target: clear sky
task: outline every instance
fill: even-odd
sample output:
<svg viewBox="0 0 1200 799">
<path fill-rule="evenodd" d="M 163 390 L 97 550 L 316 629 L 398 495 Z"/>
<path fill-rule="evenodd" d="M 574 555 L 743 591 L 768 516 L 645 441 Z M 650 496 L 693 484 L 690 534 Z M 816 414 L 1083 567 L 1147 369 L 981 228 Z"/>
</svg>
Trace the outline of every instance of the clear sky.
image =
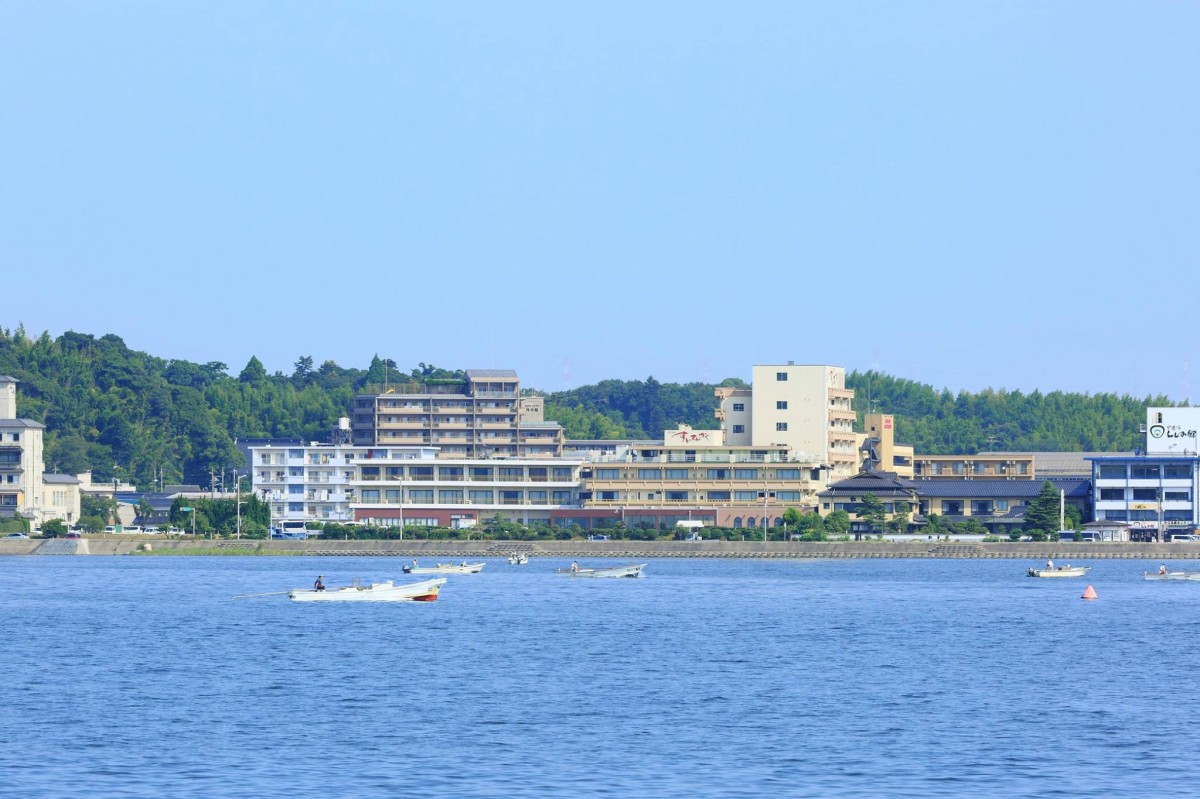
<svg viewBox="0 0 1200 799">
<path fill-rule="evenodd" d="M 996 388 L 1200 396 L 1200 43 L 1200 2 L 754 2 L 750 3 L 252 2 L 8 2 L 0 16 L 0 327 L 120 335 L 130 347 L 164 358 L 226 362 L 235 376 L 251 356 L 289 375 L 299 356 L 365 369 L 374 353 L 411 367 L 515 368 L 525 386 L 556 391 L 611 378 L 685 382 L 750 376 L 751 365 L 790 361 L 872 369 L 954 390 Z"/>
</svg>

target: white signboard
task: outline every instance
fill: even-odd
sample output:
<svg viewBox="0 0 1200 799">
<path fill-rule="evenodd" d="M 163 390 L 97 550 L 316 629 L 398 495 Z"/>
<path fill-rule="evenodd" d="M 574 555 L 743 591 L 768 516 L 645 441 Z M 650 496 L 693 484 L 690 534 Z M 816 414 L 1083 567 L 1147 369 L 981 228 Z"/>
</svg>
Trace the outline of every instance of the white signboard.
<svg viewBox="0 0 1200 799">
<path fill-rule="evenodd" d="M 1200 450 L 1200 408 L 1152 408 L 1147 408 L 1146 443 L 1146 453 L 1150 455 L 1174 455 L 1197 454 Z"/>
</svg>

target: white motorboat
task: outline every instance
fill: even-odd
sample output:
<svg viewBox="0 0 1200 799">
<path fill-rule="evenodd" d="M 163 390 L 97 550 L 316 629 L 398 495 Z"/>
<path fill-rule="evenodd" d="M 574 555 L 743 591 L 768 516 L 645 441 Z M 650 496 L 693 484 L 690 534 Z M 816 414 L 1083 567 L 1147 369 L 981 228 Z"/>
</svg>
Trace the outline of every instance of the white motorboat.
<svg viewBox="0 0 1200 799">
<path fill-rule="evenodd" d="M 446 578 L 438 578 L 414 583 L 397 585 L 392 581 L 388 581 L 363 585 L 358 584 L 327 589 L 322 591 L 311 589 L 295 589 L 288 592 L 289 598 L 294 601 L 310 602 L 323 601 L 414 601 L 425 602 L 437 600 L 440 589 L 446 582 Z"/>
<path fill-rule="evenodd" d="M 471 563 L 464 561 L 459 564 L 447 563 L 439 563 L 431 567 L 420 567 L 415 560 L 413 563 L 402 568 L 403 572 L 407 574 L 469 574 L 481 572 L 485 565 L 483 562 Z"/>
<path fill-rule="evenodd" d="M 1060 578 L 1081 577 L 1085 575 L 1089 572 L 1091 567 L 1082 566 L 1074 567 L 1069 565 L 1057 567 L 1040 569 L 1030 567 L 1027 571 L 1028 576 L 1032 577 L 1049 578 Z"/>
<path fill-rule="evenodd" d="M 1200 571 L 1169 571 L 1165 572 L 1143 572 L 1144 580 L 1157 581 L 1200 581 Z"/>
<path fill-rule="evenodd" d="M 523 565 L 527 564 L 529 559 L 527 554 L 523 553 L 516 553 L 508 557 L 508 561 L 510 565 Z"/>
<path fill-rule="evenodd" d="M 556 569 L 556 573 L 572 577 L 607 578 L 636 578 L 641 577 L 646 564 L 628 564 L 623 566 L 591 568 L 582 568 L 574 564 L 570 568 L 562 569 Z"/>
</svg>

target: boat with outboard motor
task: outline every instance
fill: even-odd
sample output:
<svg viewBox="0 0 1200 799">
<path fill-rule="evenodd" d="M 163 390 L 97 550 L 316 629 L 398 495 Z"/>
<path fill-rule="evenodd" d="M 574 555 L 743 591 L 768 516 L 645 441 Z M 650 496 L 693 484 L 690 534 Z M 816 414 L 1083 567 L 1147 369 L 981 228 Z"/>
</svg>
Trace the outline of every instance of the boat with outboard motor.
<svg viewBox="0 0 1200 799">
<path fill-rule="evenodd" d="M 1089 572 L 1091 567 L 1081 566 L 1073 567 L 1068 564 L 1067 566 L 1051 567 L 1040 569 L 1031 567 L 1027 571 L 1027 575 L 1031 577 L 1050 578 L 1061 578 L 1080 577 L 1084 576 Z"/>
<path fill-rule="evenodd" d="M 431 567 L 422 567 L 414 560 L 412 564 L 402 567 L 402 571 L 407 574 L 468 574 L 481 572 L 485 565 L 483 562 L 471 563 L 464 561 L 459 564 L 447 563 L 439 563 Z"/>
<path fill-rule="evenodd" d="M 308 589 L 297 589 L 287 592 L 290 600 L 304 602 L 333 601 L 407 601 L 424 602 L 435 601 L 438 597 L 440 589 L 447 581 L 445 577 L 413 583 L 397 585 L 391 580 L 376 583 L 362 584 L 357 583 L 350 585 L 322 590 Z"/>
<path fill-rule="evenodd" d="M 573 563 L 568 569 L 556 569 L 556 573 L 571 577 L 614 578 L 636 578 L 641 577 L 646 564 L 628 564 L 623 566 L 587 568 L 579 567 L 577 563 Z"/>
</svg>

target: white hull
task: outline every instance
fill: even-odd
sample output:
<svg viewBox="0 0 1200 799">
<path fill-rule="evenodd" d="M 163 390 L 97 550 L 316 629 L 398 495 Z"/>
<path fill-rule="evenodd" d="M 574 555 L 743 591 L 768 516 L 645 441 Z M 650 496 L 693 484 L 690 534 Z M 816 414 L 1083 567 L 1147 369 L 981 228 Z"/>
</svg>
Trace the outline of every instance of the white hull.
<svg viewBox="0 0 1200 799">
<path fill-rule="evenodd" d="M 1027 572 L 1028 576 L 1044 578 L 1060 578 L 1081 577 L 1087 574 L 1091 567 L 1060 567 L 1053 569 L 1040 569 L 1030 568 Z"/>
<path fill-rule="evenodd" d="M 1165 574 L 1157 573 L 1144 572 L 1144 579 L 1154 581 L 1200 581 L 1200 572 L 1194 572 L 1179 571 L 1175 572 L 1169 572 Z"/>
<path fill-rule="evenodd" d="M 481 562 L 470 564 L 438 564 L 432 567 L 406 566 L 402 569 L 405 574 L 465 574 L 478 573 L 484 568 L 485 564 Z"/>
<path fill-rule="evenodd" d="M 603 578 L 636 578 L 641 577 L 646 564 L 629 564 L 624 566 L 600 568 L 556 569 L 557 573 L 572 577 Z"/>
<path fill-rule="evenodd" d="M 348 586 L 320 591 L 309 589 L 297 589 L 287 593 L 292 601 L 307 602 L 350 601 L 433 601 L 437 599 L 441 587 L 446 581 L 445 577 L 411 584 L 396 585 L 391 581 L 370 584 L 363 586 Z"/>
</svg>

